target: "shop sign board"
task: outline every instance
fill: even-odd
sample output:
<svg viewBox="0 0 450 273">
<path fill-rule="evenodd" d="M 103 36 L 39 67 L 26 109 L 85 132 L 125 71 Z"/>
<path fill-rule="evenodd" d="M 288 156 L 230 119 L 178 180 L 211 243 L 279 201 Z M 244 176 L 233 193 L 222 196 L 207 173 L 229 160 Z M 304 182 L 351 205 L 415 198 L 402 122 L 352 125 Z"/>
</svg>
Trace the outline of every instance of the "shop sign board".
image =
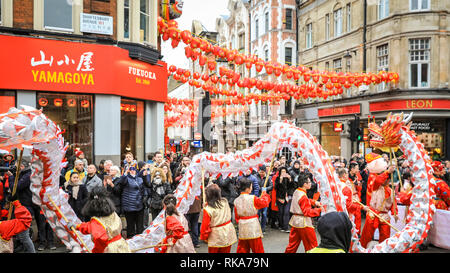
<svg viewBox="0 0 450 273">
<path fill-rule="evenodd" d="M 107 16 L 95 14 L 81 13 L 80 14 L 80 31 L 82 32 L 100 34 L 109 35 L 113 35 L 113 17 L 111 16 Z"/>
<path fill-rule="evenodd" d="M 339 122 L 334 122 L 334 132 L 342 132 L 343 130 L 343 123 Z"/>
<path fill-rule="evenodd" d="M 113 45 L 104 45 L 36 38 L 5 35 L 0 35 L 0 58 L 2 62 L 0 69 L 0 89 L 19 90 L 47 91 L 98 94 L 109 94 L 139 99 L 163 102 L 167 101 L 167 81 L 168 75 L 166 63 L 161 61 L 154 65 L 129 58 L 129 51 Z"/>
<path fill-rule="evenodd" d="M 371 112 L 387 111 L 400 110 L 450 110 L 450 99 L 409 99 L 407 100 L 395 100 L 375 102 L 370 103 L 369 107 Z"/>
<path fill-rule="evenodd" d="M 361 108 L 360 104 L 354 104 L 356 105 L 351 105 L 334 107 L 318 109 L 318 116 L 321 117 L 336 116 L 341 115 L 345 115 L 360 114 L 361 110 Z"/>
</svg>

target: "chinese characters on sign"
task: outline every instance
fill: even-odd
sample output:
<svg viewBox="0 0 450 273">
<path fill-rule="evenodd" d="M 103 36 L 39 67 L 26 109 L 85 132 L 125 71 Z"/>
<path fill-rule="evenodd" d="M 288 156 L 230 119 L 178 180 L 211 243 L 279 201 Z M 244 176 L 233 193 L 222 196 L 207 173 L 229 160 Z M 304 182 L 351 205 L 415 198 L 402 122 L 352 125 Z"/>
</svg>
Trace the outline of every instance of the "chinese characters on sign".
<svg viewBox="0 0 450 273">
<path fill-rule="evenodd" d="M 93 14 L 81 13 L 80 16 L 80 31 L 83 32 L 94 33 L 98 34 L 113 35 L 113 17 L 109 16 L 105 16 Z"/>
</svg>

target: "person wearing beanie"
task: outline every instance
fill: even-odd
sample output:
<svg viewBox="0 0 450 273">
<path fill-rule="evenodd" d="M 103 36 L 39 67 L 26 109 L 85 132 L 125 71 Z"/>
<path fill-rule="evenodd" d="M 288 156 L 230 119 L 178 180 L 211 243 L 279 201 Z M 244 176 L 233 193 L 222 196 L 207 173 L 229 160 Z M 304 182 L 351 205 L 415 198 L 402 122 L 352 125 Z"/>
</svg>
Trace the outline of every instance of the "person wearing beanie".
<svg viewBox="0 0 450 273">
<path fill-rule="evenodd" d="M 88 200 L 82 210 L 83 215 L 91 219 L 90 221 L 75 225 L 68 225 L 70 229 L 73 226 L 83 234 L 90 234 L 94 245 L 91 253 L 129 253 L 130 251 L 128 244 L 121 235 L 122 227 L 122 223 L 120 218 L 115 211 L 115 207 L 113 201 L 109 198 L 107 190 L 102 187 L 95 187 L 89 194 Z"/>
<path fill-rule="evenodd" d="M 334 211 L 321 216 L 319 220 L 318 219 L 317 230 L 320 236 L 321 240 L 320 244 L 316 247 L 306 252 L 308 253 L 347 253 L 350 251 L 351 241 L 351 236 L 352 224 L 350 220 L 345 212 L 338 212 Z"/>
</svg>

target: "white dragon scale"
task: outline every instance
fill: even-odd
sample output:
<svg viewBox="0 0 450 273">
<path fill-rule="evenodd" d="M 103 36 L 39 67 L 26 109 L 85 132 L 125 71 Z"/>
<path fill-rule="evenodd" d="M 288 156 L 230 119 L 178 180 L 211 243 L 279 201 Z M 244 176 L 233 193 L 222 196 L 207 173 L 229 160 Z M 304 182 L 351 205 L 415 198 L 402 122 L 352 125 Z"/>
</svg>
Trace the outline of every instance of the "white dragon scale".
<svg viewBox="0 0 450 273">
<path fill-rule="evenodd" d="M 300 154 L 305 160 L 317 183 L 325 213 L 332 211 L 345 211 L 345 198 L 338 185 L 339 179 L 328 155 L 315 138 L 307 131 L 285 122 L 278 122 L 273 125 L 265 136 L 248 149 L 226 154 L 215 154 L 204 152 L 194 156 L 175 193 L 178 200 L 177 206 L 179 213 L 186 213 L 196 197 L 201 194 L 201 174 L 203 168 L 207 177 L 217 177 L 220 173 L 224 176 L 236 176 L 250 168 L 256 169 L 258 165 L 270 162 L 279 141 L 279 149 L 286 147 Z M 57 237 L 73 252 L 86 252 L 79 239 L 67 226 L 66 222 L 49 201 L 48 195 L 58 205 L 68 221 L 75 224 L 81 222 L 67 202 L 68 196 L 59 187 L 59 178 L 67 146 L 64 142 L 60 128 L 45 116 L 41 111 L 28 106 L 22 106 L 23 110 L 12 108 L 6 113 L 0 115 L 0 149 L 9 150 L 26 146 L 32 146 L 34 157 L 32 163 L 31 190 L 33 194 L 33 202 L 40 206 Z M 413 251 L 426 237 L 435 208 L 431 201 L 432 194 L 429 184 L 432 179 L 432 169 L 425 159 L 427 155 L 412 133 L 404 131 L 400 147 L 415 164 L 413 177 L 416 185 L 413 191 L 412 203 L 408 217 L 409 222 L 401 232 L 393 235 L 387 240 L 369 249 L 362 248 L 357 237 L 355 228 L 353 228 L 353 252 L 404 252 Z M 163 210 L 144 232 L 127 240 L 131 250 L 140 253 L 153 252 L 153 248 L 145 249 L 145 247 L 155 245 L 162 241 L 165 236 L 163 221 L 165 212 Z M 93 243 L 90 236 L 78 233 L 88 248 L 93 249 Z"/>
</svg>

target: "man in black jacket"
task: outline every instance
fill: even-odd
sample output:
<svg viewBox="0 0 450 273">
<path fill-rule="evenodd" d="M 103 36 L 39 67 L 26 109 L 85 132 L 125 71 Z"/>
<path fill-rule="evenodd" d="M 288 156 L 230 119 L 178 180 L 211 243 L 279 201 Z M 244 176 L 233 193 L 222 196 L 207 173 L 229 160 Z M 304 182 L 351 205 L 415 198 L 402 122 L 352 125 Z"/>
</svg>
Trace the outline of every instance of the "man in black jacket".
<svg viewBox="0 0 450 273">
<path fill-rule="evenodd" d="M 264 188 L 264 185 L 266 180 L 267 174 L 266 166 L 262 164 L 259 168 L 258 173 L 256 176 L 258 183 L 260 187 L 260 190 L 257 195 L 259 197 L 264 189 L 270 196 L 273 189 L 273 184 L 271 176 L 267 181 L 267 183 Z M 258 210 L 258 214 L 261 226 L 263 233 L 265 233 L 266 225 L 268 218 L 268 207 L 263 208 Z"/>
</svg>

